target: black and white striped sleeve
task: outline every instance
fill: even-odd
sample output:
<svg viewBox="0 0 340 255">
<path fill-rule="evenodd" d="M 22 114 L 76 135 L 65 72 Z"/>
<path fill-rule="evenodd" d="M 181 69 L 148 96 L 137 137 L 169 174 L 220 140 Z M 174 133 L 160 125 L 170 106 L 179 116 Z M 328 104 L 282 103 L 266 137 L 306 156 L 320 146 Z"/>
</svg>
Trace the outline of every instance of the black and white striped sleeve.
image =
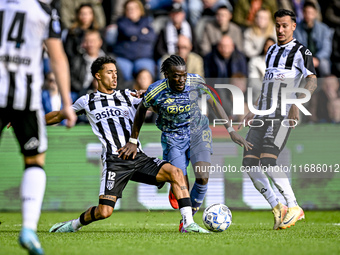
<svg viewBox="0 0 340 255">
<path fill-rule="evenodd" d="M 85 109 L 86 103 L 88 100 L 86 99 L 86 95 L 85 95 L 81 97 L 74 102 L 72 106 L 73 109 L 78 116 L 83 114 L 87 114 L 86 113 Z"/>
<path fill-rule="evenodd" d="M 300 53 L 300 55 L 297 64 L 299 66 L 297 66 L 301 71 L 304 76 L 305 77 L 306 77 L 313 74 L 316 75 L 315 67 L 314 66 L 313 62 L 313 58 L 312 54 L 309 49 L 305 48 L 307 47 L 302 46 L 299 51 Z"/>
</svg>

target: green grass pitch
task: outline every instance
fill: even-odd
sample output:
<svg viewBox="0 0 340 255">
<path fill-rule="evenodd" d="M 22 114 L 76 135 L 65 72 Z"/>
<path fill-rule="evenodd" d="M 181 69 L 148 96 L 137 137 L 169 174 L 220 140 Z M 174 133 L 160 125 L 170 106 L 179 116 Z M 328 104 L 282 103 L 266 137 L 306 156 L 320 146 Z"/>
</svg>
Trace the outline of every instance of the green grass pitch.
<svg viewBox="0 0 340 255">
<path fill-rule="evenodd" d="M 94 223 L 75 233 L 48 233 L 49 228 L 55 223 L 78 217 L 80 213 L 76 212 L 43 212 L 40 220 L 38 234 L 46 254 L 70 255 L 77 254 L 81 255 L 88 254 L 100 255 L 127 254 L 156 254 L 162 255 L 169 254 L 173 255 L 184 254 L 276 254 L 292 255 L 297 254 L 340 254 L 340 211 L 306 211 L 306 221 L 298 223 L 290 229 L 274 231 L 272 227 L 273 218 L 270 211 L 233 211 L 233 222 L 229 229 L 224 232 L 207 235 L 201 234 L 182 234 L 178 232 L 179 212 L 150 211 L 152 212 L 116 212 L 108 219 Z M 18 246 L 17 239 L 21 226 L 21 213 L 0 213 L 0 254 L 27 254 Z M 201 211 L 195 217 L 195 221 L 203 227 Z"/>
</svg>

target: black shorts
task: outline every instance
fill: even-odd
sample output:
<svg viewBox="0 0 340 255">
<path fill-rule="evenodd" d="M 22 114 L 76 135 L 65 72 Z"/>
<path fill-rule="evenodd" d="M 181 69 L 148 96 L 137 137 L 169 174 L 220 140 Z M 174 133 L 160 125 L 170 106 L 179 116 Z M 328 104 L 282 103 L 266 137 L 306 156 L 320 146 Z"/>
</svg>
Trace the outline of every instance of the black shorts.
<svg viewBox="0 0 340 255">
<path fill-rule="evenodd" d="M 110 195 L 115 196 L 118 198 L 122 198 L 122 192 L 126 186 L 129 180 L 157 186 L 159 189 L 162 188 L 165 183 L 156 181 L 156 177 L 159 171 L 164 164 L 169 162 L 157 158 L 149 157 L 146 154 L 139 152 L 133 160 L 131 159 L 124 160 L 120 158 L 116 155 L 108 155 L 104 166 L 100 190 L 100 195 Z"/>
<path fill-rule="evenodd" d="M 23 111 L 15 110 L 7 108 L 0 108 L 0 138 L 1 136 L 1 132 L 10 121 L 16 136 L 21 148 L 21 153 L 26 156 L 34 156 L 41 153 L 45 152 L 47 149 L 47 138 L 46 131 L 44 114 L 42 110 L 32 111 Z"/>
<path fill-rule="evenodd" d="M 250 128 L 246 136 L 246 140 L 254 145 L 252 150 L 247 150 L 249 151 L 244 150 L 244 155 L 254 155 L 260 157 L 260 153 L 269 153 L 278 156 L 284 147 L 288 139 L 291 129 L 290 127 L 286 127 L 282 125 L 282 119 L 274 121 L 267 119 L 263 119 L 259 118 L 257 119 L 263 121 L 254 121 L 252 125 L 255 126 L 260 126 L 262 122 L 264 125 L 260 127 L 250 127 Z"/>
</svg>

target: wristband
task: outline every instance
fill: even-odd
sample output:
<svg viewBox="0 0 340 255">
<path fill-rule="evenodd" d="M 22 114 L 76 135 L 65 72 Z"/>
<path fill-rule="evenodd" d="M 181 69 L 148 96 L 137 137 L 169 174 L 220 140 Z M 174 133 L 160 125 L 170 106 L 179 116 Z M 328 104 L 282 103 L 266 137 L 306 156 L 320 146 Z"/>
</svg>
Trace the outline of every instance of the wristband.
<svg viewBox="0 0 340 255">
<path fill-rule="evenodd" d="M 129 142 L 137 145 L 138 141 L 137 139 L 133 138 L 129 138 Z"/>
<path fill-rule="evenodd" d="M 233 127 L 231 126 L 227 128 L 227 131 L 230 133 L 235 131 Z"/>
</svg>

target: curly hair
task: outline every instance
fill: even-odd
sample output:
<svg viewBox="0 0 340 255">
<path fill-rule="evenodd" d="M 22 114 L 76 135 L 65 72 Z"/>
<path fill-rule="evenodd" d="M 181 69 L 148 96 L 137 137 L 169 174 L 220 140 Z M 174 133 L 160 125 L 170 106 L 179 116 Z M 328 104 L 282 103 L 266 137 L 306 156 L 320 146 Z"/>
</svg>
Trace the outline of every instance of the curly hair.
<svg viewBox="0 0 340 255">
<path fill-rule="evenodd" d="M 103 65 L 108 63 L 112 63 L 116 65 L 116 60 L 109 56 L 103 56 L 105 57 L 100 57 L 98 58 L 92 63 L 91 68 L 91 73 L 94 78 L 95 78 L 95 75 L 98 71 L 103 69 Z"/>
</svg>

